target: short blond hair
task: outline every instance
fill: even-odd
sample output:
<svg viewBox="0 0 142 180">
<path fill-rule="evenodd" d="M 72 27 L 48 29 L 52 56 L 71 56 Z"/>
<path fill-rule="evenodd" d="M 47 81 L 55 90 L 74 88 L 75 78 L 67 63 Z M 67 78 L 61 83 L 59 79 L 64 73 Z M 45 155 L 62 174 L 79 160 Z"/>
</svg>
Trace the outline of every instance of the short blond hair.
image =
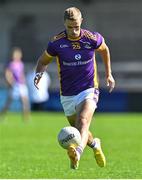
<svg viewBox="0 0 142 180">
<path fill-rule="evenodd" d="M 23 52 L 22 54 L 22 49 L 19 47 L 13 47 L 11 51 L 11 56 L 13 56 L 15 52 L 16 54 L 17 52 L 21 54 L 22 56 Z"/>
<path fill-rule="evenodd" d="M 69 7 L 71 8 L 67 8 L 64 12 L 64 21 L 68 19 L 69 20 L 75 20 L 80 16 L 81 19 L 82 17 L 81 11 L 77 8 L 75 7 Z"/>
</svg>

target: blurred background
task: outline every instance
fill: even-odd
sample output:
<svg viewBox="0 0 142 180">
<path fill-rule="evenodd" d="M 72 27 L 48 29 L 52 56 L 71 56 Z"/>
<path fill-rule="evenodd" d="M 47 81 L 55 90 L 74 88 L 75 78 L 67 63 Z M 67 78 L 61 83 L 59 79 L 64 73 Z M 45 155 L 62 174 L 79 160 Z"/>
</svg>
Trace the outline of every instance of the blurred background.
<svg viewBox="0 0 142 180">
<path fill-rule="evenodd" d="M 98 108 L 99 112 L 142 112 L 142 23 L 141 19 L 142 15 L 142 0 L 0 0 L 0 110 L 5 102 L 7 94 L 7 85 L 4 76 L 5 65 L 10 58 L 10 52 L 12 47 L 19 46 L 23 51 L 23 60 L 25 67 L 26 75 L 35 66 L 38 58 L 47 46 L 47 43 L 50 38 L 64 29 L 63 22 L 63 13 L 65 9 L 71 6 L 77 6 L 82 12 L 84 20 L 82 27 L 94 31 L 100 32 L 104 37 L 111 51 L 111 55 L 113 74 L 116 81 L 116 87 L 113 93 L 109 94 L 106 86 L 104 68 L 101 58 L 97 55 L 97 61 L 100 80 L 100 85 L 101 93 Z M 53 111 L 63 111 L 59 99 L 59 84 L 57 72 L 56 61 L 53 61 L 50 65 L 48 71 L 51 81 L 49 92 L 50 97 L 46 106 L 46 110 Z M 13 101 L 10 111 L 21 111 L 21 106 L 20 101 Z"/>
</svg>

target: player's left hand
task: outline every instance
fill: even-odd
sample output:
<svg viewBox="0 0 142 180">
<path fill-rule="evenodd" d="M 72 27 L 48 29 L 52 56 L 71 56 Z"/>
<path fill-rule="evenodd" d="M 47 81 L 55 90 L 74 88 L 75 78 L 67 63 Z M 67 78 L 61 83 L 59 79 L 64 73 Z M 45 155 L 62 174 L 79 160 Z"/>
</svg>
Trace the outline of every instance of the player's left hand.
<svg viewBox="0 0 142 180">
<path fill-rule="evenodd" d="M 109 75 L 107 78 L 107 86 L 110 88 L 109 91 L 111 93 L 115 86 L 115 81 L 112 75 Z"/>
</svg>

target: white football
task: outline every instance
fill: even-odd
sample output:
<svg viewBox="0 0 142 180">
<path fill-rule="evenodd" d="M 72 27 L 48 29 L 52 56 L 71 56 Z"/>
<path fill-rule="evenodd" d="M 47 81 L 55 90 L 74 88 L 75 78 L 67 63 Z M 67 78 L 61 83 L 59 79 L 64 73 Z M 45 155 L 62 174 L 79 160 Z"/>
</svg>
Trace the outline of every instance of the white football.
<svg viewBox="0 0 142 180">
<path fill-rule="evenodd" d="M 72 145 L 78 146 L 81 142 L 81 136 L 79 131 L 75 127 L 70 126 L 62 128 L 58 135 L 58 141 L 62 148 L 63 147 L 65 149 L 67 149 L 70 145 L 74 144 Z"/>
</svg>

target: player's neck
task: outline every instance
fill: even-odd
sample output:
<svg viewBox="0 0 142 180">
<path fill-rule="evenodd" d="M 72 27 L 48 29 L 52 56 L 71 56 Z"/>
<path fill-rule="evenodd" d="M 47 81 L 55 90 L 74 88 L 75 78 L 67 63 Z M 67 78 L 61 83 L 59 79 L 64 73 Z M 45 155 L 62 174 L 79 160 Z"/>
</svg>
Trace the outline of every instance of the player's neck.
<svg viewBox="0 0 142 180">
<path fill-rule="evenodd" d="M 74 41 L 79 40 L 81 37 L 81 29 L 79 35 L 75 37 L 71 36 L 68 34 L 67 33 L 66 31 L 67 39 Z"/>
</svg>

